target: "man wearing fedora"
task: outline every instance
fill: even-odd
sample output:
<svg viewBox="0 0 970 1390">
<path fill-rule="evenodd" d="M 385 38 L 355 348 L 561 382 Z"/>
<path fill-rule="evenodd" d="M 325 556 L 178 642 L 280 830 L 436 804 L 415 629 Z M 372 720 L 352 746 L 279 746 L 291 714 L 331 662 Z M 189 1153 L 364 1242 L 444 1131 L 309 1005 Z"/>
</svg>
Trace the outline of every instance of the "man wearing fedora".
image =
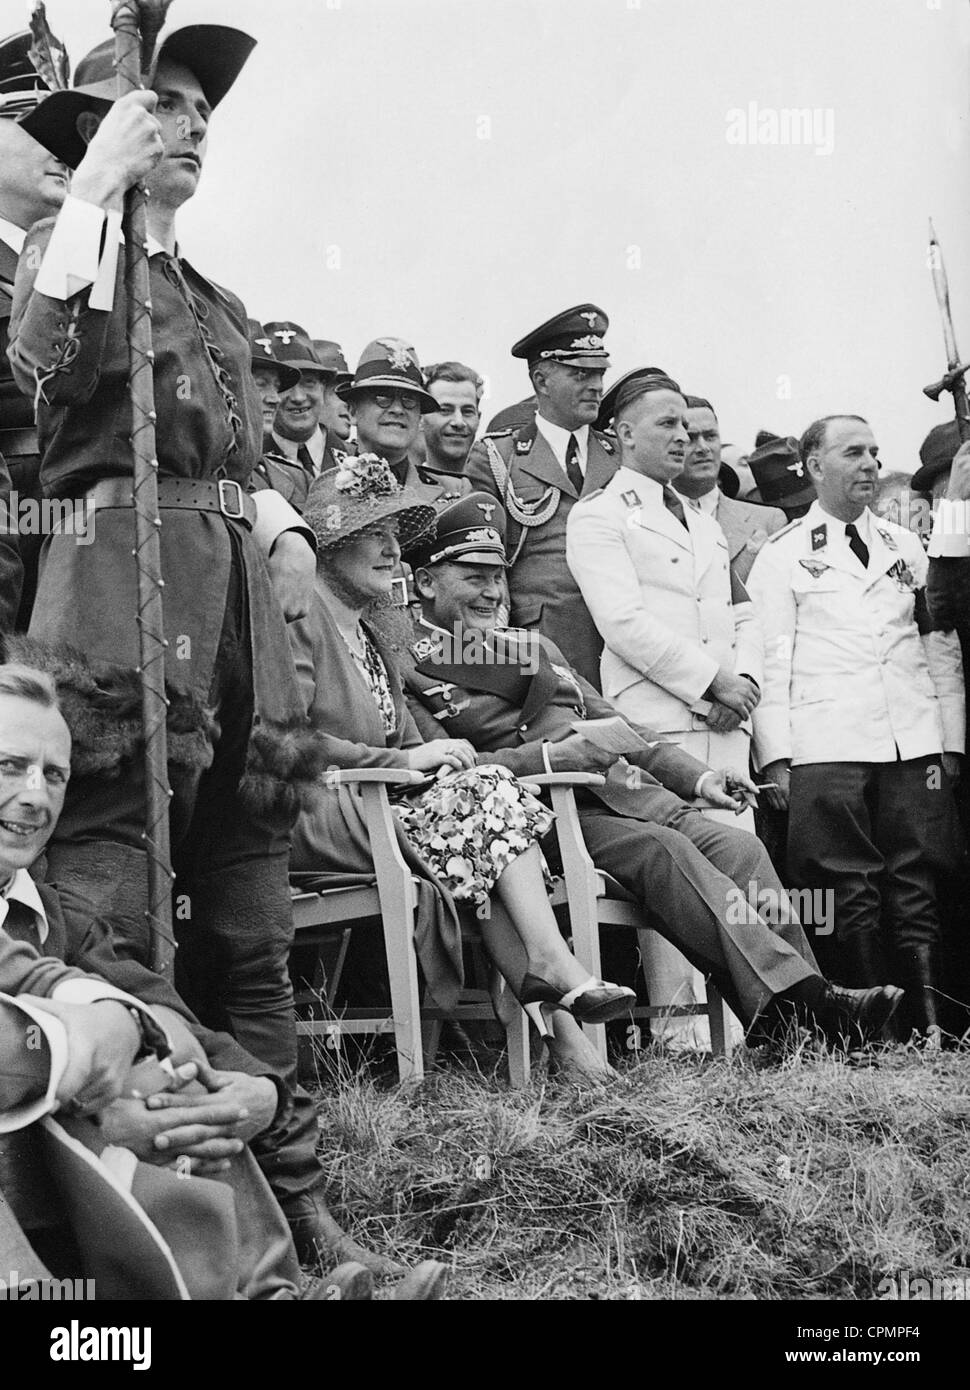
<svg viewBox="0 0 970 1390">
<path fill-rule="evenodd" d="M 672 487 L 691 507 L 712 517 L 720 527 L 726 539 L 732 570 L 742 582 L 746 580 L 757 554 L 767 537 L 787 525 L 786 514 L 776 507 L 762 506 L 736 499 L 740 480 L 732 467 L 722 461 L 720 429 L 716 412 L 708 400 L 698 396 L 686 395 L 686 424 L 688 439 L 683 471 L 672 480 Z"/>
<path fill-rule="evenodd" d="M 356 432 L 355 452 L 359 455 L 371 453 L 384 458 L 399 484 L 415 488 L 428 500 L 435 503 L 466 494 L 471 487 L 465 477 L 446 475 L 413 460 L 412 451 L 421 434 L 422 416 L 438 411 L 438 401 L 427 390 L 414 346 L 399 338 L 383 337 L 372 341 L 364 349 L 352 379 L 337 387 L 337 393 L 348 402 Z"/>
<path fill-rule="evenodd" d="M 263 326 L 263 337 L 272 343 L 276 358 L 298 372 L 298 380 L 282 392 L 273 425 L 264 440 L 264 452 L 281 456 L 301 466 L 306 478 L 306 490 L 315 477 L 336 466 L 333 444 L 321 422 L 327 390 L 333 387 L 338 377 L 338 369 L 326 366 L 320 360 L 306 330 L 291 321 L 270 321 Z M 301 505 L 307 499 L 305 491 L 296 505 Z"/>
<path fill-rule="evenodd" d="M 580 496 L 604 486 L 618 466 L 615 448 L 609 438 L 594 429 L 603 393 L 603 375 L 610 362 L 603 338 L 610 322 L 601 308 L 583 303 L 554 316 L 514 344 L 511 355 L 526 361 L 537 400 L 535 420 L 524 427 L 486 435 L 471 451 L 465 471 L 475 489 L 490 491 L 501 501 L 509 519 L 511 621 L 514 626 L 537 630 L 552 639 L 586 680 L 599 689 L 599 659 L 603 643 L 565 560 L 566 520 Z"/>
<path fill-rule="evenodd" d="M 18 269 L 11 329 L 11 358 L 20 390 L 37 399 L 43 488 L 51 496 L 83 499 L 97 510 L 97 546 L 78 547 L 68 535 L 48 538 L 29 635 L 31 659 L 53 673 L 70 704 L 76 770 L 49 857 L 52 873 L 109 912 L 120 950 L 146 958 L 144 803 L 135 583 L 125 290 L 118 266 L 118 228 L 124 190 L 142 178 L 149 186 L 148 224 L 165 618 L 172 845 L 176 871 L 177 986 L 202 1018 L 226 1029 L 285 1079 L 290 1102 L 259 1144 L 261 1160 L 305 1256 L 342 1237 L 324 1206 L 312 1101 L 296 1088 L 296 1044 L 288 957 L 293 931 L 287 873 L 289 834 L 302 795 L 314 781 L 312 741 L 300 700 L 284 624 L 306 611 L 314 570 L 313 539 L 297 514 L 274 490 L 246 493 L 262 444 L 261 406 L 253 384 L 246 314 L 239 300 L 198 273 L 176 249 L 176 215 L 197 189 L 206 153 L 210 116 L 232 86 L 254 44 L 246 34 L 218 26 L 193 26 L 163 35 L 147 77 L 149 87 L 115 102 L 111 42 L 101 45 L 78 64 L 75 89 L 55 91 L 22 120 L 26 130 L 77 172 L 58 218 L 34 227 Z"/>
</svg>

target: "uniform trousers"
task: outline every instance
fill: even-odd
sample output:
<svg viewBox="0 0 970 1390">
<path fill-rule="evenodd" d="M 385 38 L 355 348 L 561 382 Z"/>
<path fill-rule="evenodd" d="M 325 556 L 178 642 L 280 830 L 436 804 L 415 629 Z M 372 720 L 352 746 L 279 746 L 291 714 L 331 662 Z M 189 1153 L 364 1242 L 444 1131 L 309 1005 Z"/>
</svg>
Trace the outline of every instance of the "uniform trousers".
<svg viewBox="0 0 970 1390">
<path fill-rule="evenodd" d="M 584 800 L 579 813 L 586 845 L 596 866 L 612 875 L 655 917 L 657 930 L 703 973 L 711 976 L 726 1002 L 748 1027 L 773 997 L 818 974 L 814 954 L 765 851 L 755 835 L 717 823 L 683 804 L 667 816 L 664 824 L 620 816 L 601 803 Z M 749 903 L 752 884 L 761 895 L 760 911 Z"/>
<path fill-rule="evenodd" d="M 883 763 L 811 763 L 792 767 L 788 847 L 790 877 L 798 888 L 830 892 L 834 901 L 834 934 L 819 940 L 828 974 L 850 987 L 865 987 L 891 981 L 895 954 L 914 946 L 933 945 L 938 941 L 940 929 L 935 876 L 954 859 L 958 836 L 952 791 L 938 755 Z"/>
<path fill-rule="evenodd" d="M 654 932 L 641 940 L 644 972 L 651 1004 L 661 1006 L 684 1006 L 708 1001 L 703 976 L 672 943 Z M 750 738 L 746 731 L 740 729 L 726 733 L 697 730 L 677 735 L 678 746 L 707 766 L 718 769 L 725 768 L 748 773 Z M 650 1020 L 651 1036 L 673 1050 L 688 1051 L 709 1051 L 711 1047 L 710 1024 L 706 1015 L 683 1017 L 658 1017 Z M 754 813 L 748 808 L 739 817 L 729 811 L 710 809 L 702 812 L 706 817 L 754 833 Z M 743 1027 L 735 1015 L 730 1012 L 726 1021 L 732 1045 L 743 1043 Z"/>
<path fill-rule="evenodd" d="M 254 708 L 246 587 L 236 547 L 208 705 L 215 721 L 212 764 L 205 770 L 169 763 L 172 792 L 170 827 L 175 872 L 176 988 L 198 1017 L 212 1029 L 229 1031 L 243 1047 L 284 1080 L 288 1097 L 273 1124 L 252 1146 L 279 1201 L 307 1192 L 320 1185 L 323 1173 L 315 1156 L 317 1129 L 313 1102 L 296 1084 L 297 1058 L 293 995 L 287 964 L 294 933 L 287 871 L 293 816 L 273 809 L 256 809 L 240 792 Z M 143 763 L 139 757 L 117 778 L 90 776 L 70 781 L 61 819 L 47 851 L 49 882 L 77 890 L 99 908 L 119 954 L 148 965 L 145 855 L 142 845 L 145 810 Z"/>
</svg>

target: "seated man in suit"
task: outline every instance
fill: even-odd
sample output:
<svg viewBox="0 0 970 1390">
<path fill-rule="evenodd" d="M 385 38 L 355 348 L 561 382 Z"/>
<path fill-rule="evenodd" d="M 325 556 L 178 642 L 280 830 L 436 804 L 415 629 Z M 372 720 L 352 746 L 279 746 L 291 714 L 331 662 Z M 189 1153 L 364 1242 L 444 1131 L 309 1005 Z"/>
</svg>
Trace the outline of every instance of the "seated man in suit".
<svg viewBox="0 0 970 1390">
<path fill-rule="evenodd" d="M 505 564 L 504 520 L 489 495 L 473 494 L 441 510 L 434 533 L 407 551 L 424 611 L 405 677 L 409 702 L 423 736 L 467 738 L 480 754 L 522 776 L 547 771 L 581 770 L 610 773 L 605 786 L 580 799 L 580 817 L 591 858 L 651 910 L 657 926 L 699 969 L 712 976 L 729 1004 L 747 1026 L 764 1014 L 766 1027 L 794 1013 L 820 1027 L 830 1040 L 864 1037 L 884 1026 L 903 994 L 889 985 L 858 992 L 834 987 L 819 975 L 810 946 L 761 844 L 754 836 L 714 822 L 687 803 L 694 798 L 732 809 L 754 788 L 745 774 L 714 772 L 698 760 L 624 720 L 640 751 L 623 760 L 602 751 L 572 728 L 577 719 L 617 719 L 617 710 L 568 665 L 556 645 L 538 633 L 496 627 Z"/>
<path fill-rule="evenodd" d="M 0 666 L 0 1000 L 8 1006 L 0 1016 L 0 1133 L 19 1131 L 59 1105 L 69 1105 L 72 1120 L 97 1115 L 97 1123 L 76 1136 L 83 1143 L 124 1149 L 146 1164 L 178 1164 L 179 1174 L 207 1174 L 230 1184 L 233 1196 L 231 1248 L 230 1292 L 202 1295 L 296 1298 L 300 1271 L 286 1221 L 246 1145 L 272 1123 L 287 1096 L 283 1077 L 250 1056 L 232 1037 L 202 1028 L 169 984 L 134 960 L 117 957 L 108 925 L 76 891 L 58 893 L 54 886 L 36 883 L 26 870 L 43 852 L 61 811 L 70 770 L 71 739 L 50 678 L 27 667 Z M 370 1275 L 357 1265 L 345 1285 L 346 1266 L 338 1278 L 343 1296 L 369 1296 Z M 129 1069 L 142 1058 L 157 1060 L 133 1080 Z M 214 1191 L 215 1203 L 225 1205 L 225 1194 Z M 14 1002 L 28 1018 L 12 1016 Z M 17 1215 L 16 1196 L 4 1192 Z"/>
</svg>

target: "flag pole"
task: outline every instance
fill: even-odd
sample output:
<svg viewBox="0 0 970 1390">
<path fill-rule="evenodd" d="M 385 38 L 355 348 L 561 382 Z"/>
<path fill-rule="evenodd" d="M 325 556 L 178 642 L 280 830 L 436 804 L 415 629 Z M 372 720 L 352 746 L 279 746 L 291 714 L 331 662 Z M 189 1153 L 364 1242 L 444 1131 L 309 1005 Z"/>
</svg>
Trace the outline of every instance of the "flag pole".
<svg viewBox="0 0 970 1390">
<path fill-rule="evenodd" d="M 169 822 L 171 791 L 168 783 L 165 670 L 160 528 L 158 500 L 152 336 L 146 208 L 148 193 L 140 184 L 126 194 L 124 219 L 129 387 L 132 414 L 133 494 L 135 521 L 135 556 L 138 586 L 139 671 L 142 693 L 146 815 L 144 838 L 147 855 L 148 903 L 147 912 L 152 970 L 171 978 L 175 951 L 172 917 L 172 879 Z M 112 0 L 111 24 L 115 37 L 115 60 L 119 98 L 142 87 L 142 53 L 147 67 L 170 0 Z"/>
</svg>

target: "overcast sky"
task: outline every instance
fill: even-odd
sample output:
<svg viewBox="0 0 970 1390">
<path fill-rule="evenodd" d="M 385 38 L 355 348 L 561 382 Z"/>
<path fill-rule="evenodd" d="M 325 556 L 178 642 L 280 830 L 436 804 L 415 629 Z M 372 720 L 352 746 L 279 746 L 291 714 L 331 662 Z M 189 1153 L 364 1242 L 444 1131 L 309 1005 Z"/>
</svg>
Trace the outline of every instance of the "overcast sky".
<svg viewBox="0 0 970 1390">
<path fill-rule="evenodd" d="M 170 23 L 227 22 L 251 32 L 259 46 L 210 126 L 209 158 L 199 193 L 179 224 L 183 250 L 201 271 L 237 291 L 260 319 L 295 319 L 316 335 L 341 340 L 352 365 L 367 339 L 392 333 L 414 342 L 423 363 L 454 356 L 477 367 L 489 381 L 486 415 L 528 393 L 525 368 L 507 352 L 512 341 L 561 308 L 590 299 L 607 310 L 614 374 L 645 363 L 663 366 L 690 391 L 713 399 L 725 438 L 749 447 L 759 426 L 797 434 L 817 415 L 848 409 L 871 419 L 887 465 L 912 470 L 924 432 L 948 415 L 920 390 L 944 369 L 943 343 L 926 257 L 927 219 L 932 213 L 947 261 L 958 341 L 970 353 L 968 98 L 969 0 L 297 0 L 173 0 Z M 75 61 L 109 32 L 109 0 L 48 0 L 48 14 Z M 28 0 L 0 0 L 6 33 L 23 26 Z M 784 118 L 793 109 L 813 113 L 811 129 Z"/>
</svg>

